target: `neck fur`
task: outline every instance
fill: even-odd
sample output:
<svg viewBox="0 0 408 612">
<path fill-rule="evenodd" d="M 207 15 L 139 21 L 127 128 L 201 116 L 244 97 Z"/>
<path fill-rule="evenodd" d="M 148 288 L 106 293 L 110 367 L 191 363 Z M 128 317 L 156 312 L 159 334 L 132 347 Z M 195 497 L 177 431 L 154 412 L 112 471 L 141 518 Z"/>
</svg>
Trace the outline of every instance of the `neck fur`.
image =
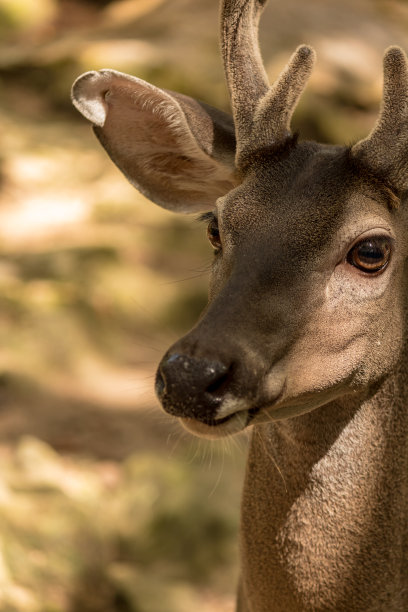
<svg viewBox="0 0 408 612">
<path fill-rule="evenodd" d="M 347 396 L 301 417 L 254 427 L 243 498 L 241 543 L 243 567 L 241 610 L 255 612 L 294 612 L 332 610 L 350 612 L 373 611 L 402 612 L 408 609 L 408 387 L 407 360 L 403 359 L 398 371 L 391 375 L 368 399 Z"/>
</svg>

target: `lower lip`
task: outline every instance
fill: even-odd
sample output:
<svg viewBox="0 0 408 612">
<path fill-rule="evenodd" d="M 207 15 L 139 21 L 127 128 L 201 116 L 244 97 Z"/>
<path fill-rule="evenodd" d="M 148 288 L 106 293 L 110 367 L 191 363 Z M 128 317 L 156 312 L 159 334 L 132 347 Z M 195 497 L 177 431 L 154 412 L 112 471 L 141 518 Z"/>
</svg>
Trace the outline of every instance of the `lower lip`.
<svg viewBox="0 0 408 612">
<path fill-rule="evenodd" d="M 180 419 L 183 425 L 189 432 L 202 437 L 206 437 L 212 439 L 235 434 L 245 429 L 247 425 L 247 411 L 237 412 L 217 421 L 214 421 L 206 423 L 197 419 L 185 418 Z"/>
<path fill-rule="evenodd" d="M 240 410 L 221 418 L 207 421 L 203 421 L 186 417 L 181 417 L 181 420 L 188 431 L 196 435 L 212 438 L 216 438 L 226 435 L 232 435 L 241 431 L 252 424 L 265 409 L 269 409 L 277 403 L 282 396 L 283 388 L 281 393 L 273 400 L 262 405 L 240 411 Z"/>
<path fill-rule="evenodd" d="M 212 428 L 216 428 L 226 424 L 235 418 L 240 412 L 238 411 L 219 419 L 215 419 L 211 421 L 206 421 L 197 419 L 198 422 L 208 427 Z M 247 416 L 246 426 L 250 425 L 251 421 L 262 411 L 262 407 L 257 407 L 246 410 Z"/>
<path fill-rule="evenodd" d="M 236 412 L 224 417 L 219 419 L 215 419 L 210 421 L 200 420 L 198 421 L 209 427 L 215 427 L 219 426 L 228 422 L 234 418 L 237 413 Z"/>
</svg>

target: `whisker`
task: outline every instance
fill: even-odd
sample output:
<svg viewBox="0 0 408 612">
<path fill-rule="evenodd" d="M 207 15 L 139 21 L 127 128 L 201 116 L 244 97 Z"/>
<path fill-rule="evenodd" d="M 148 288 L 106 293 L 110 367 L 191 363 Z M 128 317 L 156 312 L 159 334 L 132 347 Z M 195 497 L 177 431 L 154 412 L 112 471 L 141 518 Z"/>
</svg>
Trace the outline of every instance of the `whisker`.
<svg viewBox="0 0 408 612">
<path fill-rule="evenodd" d="M 288 492 L 288 488 L 283 473 L 278 464 L 277 461 L 272 455 L 268 448 L 264 439 L 259 432 L 258 433 L 256 429 L 254 429 L 254 434 L 259 436 L 259 438 L 262 444 L 264 452 L 269 458 L 273 464 L 280 476 L 284 485 L 286 492 L 287 494 Z"/>
<path fill-rule="evenodd" d="M 221 481 L 223 475 L 225 464 L 225 454 L 226 453 L 222 452 L 222 463 L 215 483 L 213 487 L 208 496 L 208 498 L 211 498 L 214 494 L 218 487 Z"/>
</svg>

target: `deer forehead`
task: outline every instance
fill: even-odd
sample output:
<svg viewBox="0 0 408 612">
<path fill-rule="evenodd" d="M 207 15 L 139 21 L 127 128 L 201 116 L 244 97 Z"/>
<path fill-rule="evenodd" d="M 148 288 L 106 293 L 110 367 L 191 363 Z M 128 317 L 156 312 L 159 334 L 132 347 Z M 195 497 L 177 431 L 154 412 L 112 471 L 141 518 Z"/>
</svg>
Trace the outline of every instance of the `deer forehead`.
<svg viewBox="0 0 408 612">
<path fill-rule="evenodd" d="M 282 158 L 257 159 L 257 163 L 247 174 L 241 185 L 219 200 L 217 207 L 220 226 L 226 240 L 236 247 L 255 242 L 258 252 L 263 252 L 258 246 L 263 242 L 267 253 L 283 251 L 294 254 L 298 251 L 304 260 L 316 256 L 335 242 L 340 242 L 341 246 L 360 234 L 375 228 L 391 229 L 393 213 L 389 211 L 386 195 L 370 179 L 356 172 L 345 147 L 318 147 L 313 143 L 303 143 Z"/>
</svg>

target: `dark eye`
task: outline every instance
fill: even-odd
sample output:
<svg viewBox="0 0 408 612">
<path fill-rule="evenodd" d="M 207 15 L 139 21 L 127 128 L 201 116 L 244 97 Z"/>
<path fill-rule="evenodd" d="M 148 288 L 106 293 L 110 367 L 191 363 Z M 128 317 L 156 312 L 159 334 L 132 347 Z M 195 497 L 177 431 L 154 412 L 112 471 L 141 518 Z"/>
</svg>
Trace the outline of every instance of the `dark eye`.
<svg viewBox="0 0 408 612">
<path fill-rule="evenodd" d="M 361 241 L 350 250 L 347 256 L 347 262 L 350 264 L 367 273 L 376 273 L 384 270 L 390 260 L 391 250 L 390 240 L 385 237 L 372 237 Z"/>
<path fill-rule="evenodd" d="M 221 242 L 217 219 L 214 216 L 209 223 L 207 227 L 207 234 L 208 238 L 216 253 L 218 253 L 222 248 L 222 244 Z"/>
</svg>

